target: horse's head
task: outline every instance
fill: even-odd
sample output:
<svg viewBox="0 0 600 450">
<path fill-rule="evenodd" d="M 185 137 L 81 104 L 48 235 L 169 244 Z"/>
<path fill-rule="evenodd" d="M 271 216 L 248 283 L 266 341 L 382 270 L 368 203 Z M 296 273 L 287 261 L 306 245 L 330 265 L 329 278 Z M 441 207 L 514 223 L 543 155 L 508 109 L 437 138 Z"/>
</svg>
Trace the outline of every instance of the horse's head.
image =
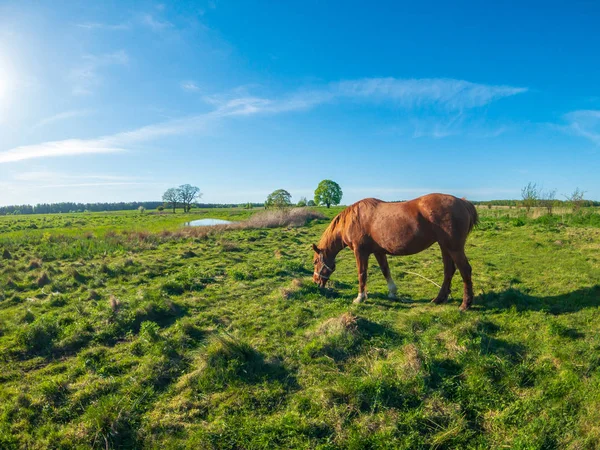
<svg viewBox="0 0 600 450">
<path fill-rule="evenodd" d="M 335 269 L 335 257 L 328 257 L 323 250 L 318 248 L 314 243 L 312 247 L 315 253 L 314 258 L 314 268 L 313 281 L 321 287 L 325 287 L 325 286 L 331 275 Z"/>
</svg>

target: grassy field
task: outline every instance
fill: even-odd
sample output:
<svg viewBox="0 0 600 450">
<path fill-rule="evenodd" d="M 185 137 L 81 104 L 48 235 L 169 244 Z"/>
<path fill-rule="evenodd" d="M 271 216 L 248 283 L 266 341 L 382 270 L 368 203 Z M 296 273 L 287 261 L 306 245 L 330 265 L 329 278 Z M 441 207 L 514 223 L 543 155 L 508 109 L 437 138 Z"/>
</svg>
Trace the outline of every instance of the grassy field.
<svg viewBox="0 0 600 450">
<path fill-rule="evenodd" d="M 355 261 L 348 249 L 340 254 L 330 288 L 322 291 L 312 283 L 311 248 L 338 209 L 320 210 L 328 218 L 312 221 L 304 226 L 188 233 L 181 232 L 181 223 L 201 217 L 245 219 L 253 212 L 241 210 L 200 210 L 187 215 L 122 213 L 0 217 L 0 448 L 355 448 L 554 448 L 591 449 L 600 447 L 600 214 L 590 212 L 528 218 L 521 212 L 480 208 L 481 222 L 468 239 L 467 252 L 472 264 L 476 298 L 471 312 L 458 312 L 462 288 L 459 275 L 453 281 L 454 298 L 444 306 L 430 304 L 438 288 L 410 271 L 440 283 L 443 277 L 441 256 L 437 245 L 416 256 L 389 259 L 402 301 L 387 300 L 387 286 L 373 258 L 369 271 L 369 299 L 365 304 L 352 305 L 357 289 Z"/>
</svg>

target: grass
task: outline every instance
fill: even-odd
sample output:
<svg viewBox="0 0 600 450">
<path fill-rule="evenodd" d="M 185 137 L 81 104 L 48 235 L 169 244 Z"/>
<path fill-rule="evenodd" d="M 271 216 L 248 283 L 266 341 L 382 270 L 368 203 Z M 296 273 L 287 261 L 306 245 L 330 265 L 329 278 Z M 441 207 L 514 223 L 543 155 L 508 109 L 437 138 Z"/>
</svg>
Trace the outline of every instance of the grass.
<svg viewBox="0 0 600 450">
<path fill-rule="evenodd" d="M 372 258 L 369 270 L 369 300 L 362 305 L 351 304 L 357 289 L 355 262 L 350 251 L 341 252 L 330 287 L 322 291 L 312 283 L 311 246 L 339 209 L 319 210 L 327 217 L 271 228 L 257 217 L 253 226 L 183 232 L 181 223 L 203 217 L 243 220 L 255 213 L 242 210 L 200 210 L 186 215 L 122 213 L 0 217 L 0 448 L 434 448 L 598 448 L 600 444 L 600 286 L 600 223 L 596 212 L 542 216 L 521 211 L 480 208 L 481 224 L 470 236 L 467 249 L 473 268 L 476 297 L 472 311 L 459 313 L 461 285 L 458 275 L 453 282 L 454 297 L 447 306 L 430 304 L 438 289 L 410 271 L 439 282 L 443 277 L 440 251 L 436 246 L 418 255 L 389 259 L 403 302 L 387 300 L 386 283 Z"/>
</svg>

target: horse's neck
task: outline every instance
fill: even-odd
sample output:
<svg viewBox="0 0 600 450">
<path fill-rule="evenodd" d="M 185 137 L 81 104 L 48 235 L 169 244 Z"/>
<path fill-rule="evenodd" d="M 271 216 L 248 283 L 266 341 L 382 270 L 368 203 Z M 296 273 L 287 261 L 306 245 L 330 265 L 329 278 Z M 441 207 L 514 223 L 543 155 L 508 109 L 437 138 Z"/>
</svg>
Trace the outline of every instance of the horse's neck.
<svg viewBox="0 0 600 450">
<path fill-rule="evenodd" d="M 345 247 L 341 234 L 338 230 L 332 230 L 331 236 L 329 238 L 327 244 L 328 244 L 326 248 L 324 248 L 325 252 L 332 257 L 335 258 L 338 253 Z"/>
</svg>

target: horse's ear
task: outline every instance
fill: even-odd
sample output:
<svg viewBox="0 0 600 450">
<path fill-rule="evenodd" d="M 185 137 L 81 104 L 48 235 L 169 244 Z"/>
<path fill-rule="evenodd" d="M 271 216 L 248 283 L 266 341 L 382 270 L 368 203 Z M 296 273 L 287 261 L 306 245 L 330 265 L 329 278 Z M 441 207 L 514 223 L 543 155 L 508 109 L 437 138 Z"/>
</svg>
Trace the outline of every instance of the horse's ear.
<svg viewBox="0 0 600 450">
<path fill-rule="evenodd" d="M 312 244 L 312 250 L 313 248 L 314 252 L 319 253 L 321 253 L 321 250 L 314 244 Z"/>
</svg>

